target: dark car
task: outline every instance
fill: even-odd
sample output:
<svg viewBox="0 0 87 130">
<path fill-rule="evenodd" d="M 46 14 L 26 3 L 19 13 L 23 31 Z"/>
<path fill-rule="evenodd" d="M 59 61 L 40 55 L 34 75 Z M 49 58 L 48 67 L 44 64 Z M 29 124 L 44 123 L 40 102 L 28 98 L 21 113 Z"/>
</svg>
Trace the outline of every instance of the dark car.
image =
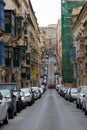
<svg viewBox="0 0 87 130">
<path fill-rule="evenodd" d="M 70 88 L 67 88 L 65 96 L 65 99 L 68 100 L 70 99 L 70 94 L 69 96 L 70 92 Z"/>
<path fill-rule="evenodd" d="M 13 93 L 14 92 L 10 92 L 12 91 L 5 89 L 4 89 L 0 90 L 0 91 L 5 99 L 6 99 L 6 101 L 8 105 L 8 112 L 9 118 L 13 118 L 16 113 L 16 98 Z"/>
<path fill-rule="evenodd" d="M 18 88 L 17 83 L 1 83 L 0 85 L 0 89 L 10 89 L 8 90 L 13 91 L 13 93 L 16 97 L 16 106 L 17 112 L 20 112 L 21 108 L 21 99 L 19 87 Z"/>
</svg>

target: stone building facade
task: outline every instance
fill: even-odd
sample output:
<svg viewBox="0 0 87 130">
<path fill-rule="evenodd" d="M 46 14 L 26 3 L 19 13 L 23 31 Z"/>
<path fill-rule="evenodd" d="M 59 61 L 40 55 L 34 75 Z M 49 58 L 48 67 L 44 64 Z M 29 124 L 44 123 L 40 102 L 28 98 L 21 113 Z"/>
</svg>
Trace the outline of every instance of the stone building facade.
<svg viewBox="0 0 87 130">
<path fill-rule="evenodd" d="M 3 36 L 2 37 L 5 41 L 5 62 L 6 66 L 5 67 L 5 71 L 4 82 L 17 82 L 19 87 L 33 86 L 39 84 L 39 80 L 38 78 L 40 74 L 41 63 L 40 44 L 40 39 L 39 37 L 40 33 L 36 17 L 33 9 L 30 0 L 4 0 L 5 2 L 5 32 Z"/>
<path fill-rule="evenodd" d="M 44 71 L 45 65 L 45 58 L 46 44 L 46 34 L 43 27 L 40 27 L 40 36 L 41 50 L 41 71 L 40 80 L 40 84 L 42 84 L 44 77 L 43 79 L 44 75 L 44 73 L 45 69 Z"/>
<path fill-rule="evenodd" d="M 74 65 L 78 64 L 77 65 L 77 73 L 74 69 L 74 79 L 78 80 L 77 81 L 77 86 L 79 86 L 86 85 L 87 83 L 87 70 L 86 72 L 87 66 L 87 58 L 86 54 L 87 56 L 86 51 L 87 51 L 86 48 L 87 44 L 86 46 L 87 43 L 86 38 L 87 32 L 86 28 L 87 14 L 86 7 L 87 9 L 87 2 L 80 10 L 79 14 L 76 19 L 74 23 L 73 24 L 73 40 L 74 38 L 73 43 L 74 48 L 75 46 L 76 52 L 76 59 L 74 61 Z"/>
<path fill-rule="evenodd" d="M 61 65 L 63 64 L 61 64 L 62 60 L 62 47 L 61 34 L 61 20 L 58 20 L 57 27 L 57 39 L 58 49 L 58 53 L 57 51 L 58 55 L 57 61 L 58 63 L 58 80 L 60 85 L 62 82 L 62 69 L 61 71 L 62 67 Z"/>
<path fill-rule="evenodd" d="M 55 24 L 51 24 L 53 25 L 49 25 L 46 27 L 44 27 L 44 30 L 46 34 L 46 48 L 49 50 L 51 47 L 56 53 L 57 40 L 57 25 Z"/>
</svg>

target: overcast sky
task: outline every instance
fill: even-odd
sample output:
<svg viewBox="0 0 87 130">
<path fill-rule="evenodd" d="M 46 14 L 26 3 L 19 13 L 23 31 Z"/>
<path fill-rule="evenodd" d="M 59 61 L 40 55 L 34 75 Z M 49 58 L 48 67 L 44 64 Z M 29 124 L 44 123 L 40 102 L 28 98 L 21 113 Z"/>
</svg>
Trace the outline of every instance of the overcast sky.
<svg viewBox="0 0 87 130">
<path fill-rule="evenodd" d="M 61 17 L 61 0 L 31 0 L 32 5 L 36 16 L 38 21 L 39 26 L 47 26 L 49 24 L 57 24 L 58 19 Z"/>
</svg>

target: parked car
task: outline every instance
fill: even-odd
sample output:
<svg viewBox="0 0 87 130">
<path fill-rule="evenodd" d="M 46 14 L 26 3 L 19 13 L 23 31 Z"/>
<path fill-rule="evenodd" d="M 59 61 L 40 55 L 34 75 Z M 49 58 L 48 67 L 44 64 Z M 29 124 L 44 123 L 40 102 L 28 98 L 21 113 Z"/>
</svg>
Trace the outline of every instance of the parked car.
<svg viewBox="0 0 87 130">
<path fill-rule="evenodd" d="M 41 93 L 39 89 L 39 87 L 32 87 L 32 89 L 36 95 L 36 99 L 39 99 L 41 97 Z"/>
<path fill-rule="evenodd" d="M 46 86 L 47 85 L 43 84 L 39 87 L 43 88 L 44 92 L 46 91 Z"/>
<path fill-rule="evenodd" d="M 65 96 L 66 101 L 67 100 L 69 100 L 69 99 L 70 95 L 69 97 L 70 89 L 71 88 L 67 88 Z"/>
<path fill-rule="evenodd" d="M 80 86 L 78 89 L 78 91 L 76 103 L 76 107 L 82 109 L 82 103 L 84 106 L 83 102 L 84 103 L 83 101 L 85 96 L 86 88 L 86 86 Z"/>
<path fill-rule="evenodd" d="M 4 89 L 0 90 L 0 91 L 5 99 L 6 99 L 6 101 L 8 104 L 8 112 L 9 118 L 14 118 L 14 114 L 15 116 L 17 111 L 16 110 L 16 98 L 13 93 L 14 92 L 12 92 L 9 90 Z"/>
<path fill-rule="evenodd" d="M 16 106 L 17 112 L 20 112 L 21 108 L 21 99 L 20 92 L 19 88 L 16 83 L 0 83 L 0 89 L 10 89 L 8 90 L 13 91 L 13 93 L 16 97 Z"/>
<path fill-rule="evenodd" d="M 40 87 L 39 88 L 39 89 L 42 95 L 44 93 L 44 89 Z"/>
<path fill-rule="evenodd" d="M 2 120 L 4 124 L 7 124 L 8 122 L 8 105 L 5 99 L 1 93 L 0 91 L 0 123 Z"/>
<path fill-rule="evenodd" d="M 56 91 L 58 91 L 61 86 L 62 85 L 58 84 L 56 86 Z"/>
<path fill-rule="evenodd" d="M 84 102 L 85 100 L 84 104 L 84 107 L 85 115 L 87 115 L 87 90 L 86 88 L 85 98 Z"/>
<path fill-rule="evenodd" d="M 21 91 L 24 92 L 26 105 L 31 105 L 32 101 L 32 96 L 30 92 L 28 87 L 26 88 L 21 88 Z"/>
<path fill-rule="evenodd" d="M 64 93 L 65 87 L 63 86 L 60 87 L 60 93 L 59 91 L 60 96 L 64 97 Z"/>
<path fill-rule="evenodd" d="M 87 87 L 86 85 L 83 89 L 84 91 L 82 103 L 82 110 L 84 110 L 85 111 L 85 115 L 87 115 Z"/>
<path fill-rule="evenodd" d="M 38 98 L 38 94 L 33 86 L 32 88 L 31 86 L 32 90 L 32 91 L 34 95 L 34 100 L 37 100 Z"/>
<path fill-rule="evenodd" d="M 28 87 L 29 91 L 31 95 L 32 100 L 31 103 L 31 104 L 34 103 L 34 94 L 31 87 Z"/>
<path fill-rule="evenodd" d="M 64 87 L 63 90 L 63 96 L 65 99 L 65 95 L 67 91 L 67 87 Z"/>
<path fill-rule="evenodd" d="M 77 88 L 70 88 L 69 95 L 69 101 L 76 101 L 77 99 Z"/>
<path fill-rule="evenodd" d="M 22 109 L 25 109 L 26 108 L 26 104 L 25 95 L 23 91 L 20 92 L 21 97 L 22 107 Z"/>
</svg>

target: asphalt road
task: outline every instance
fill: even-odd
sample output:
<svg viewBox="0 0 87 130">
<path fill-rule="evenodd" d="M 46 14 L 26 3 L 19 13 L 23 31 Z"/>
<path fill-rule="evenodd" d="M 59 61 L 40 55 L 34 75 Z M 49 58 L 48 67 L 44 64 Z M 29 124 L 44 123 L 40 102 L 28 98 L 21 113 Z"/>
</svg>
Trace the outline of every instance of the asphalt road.
<svg viewBox="0 0 87 130">
<path fill-rule="evenodd" d="M 9 124 L 7 125 L 0 125 L 0 130 L 87 130 L 87 116 L 85 116 L 83 112 L 75 107 L 75 103 L 71 103 L 67 101 L 66 101 L 61 97 L 59 96 L 55 90 L 47 90 L 45 94 L 43 95 L 41 99 L 37 100 L 32 106 L 28 107 L 20 113 L 13 119 L 9 120 Z"/>
</svg>

